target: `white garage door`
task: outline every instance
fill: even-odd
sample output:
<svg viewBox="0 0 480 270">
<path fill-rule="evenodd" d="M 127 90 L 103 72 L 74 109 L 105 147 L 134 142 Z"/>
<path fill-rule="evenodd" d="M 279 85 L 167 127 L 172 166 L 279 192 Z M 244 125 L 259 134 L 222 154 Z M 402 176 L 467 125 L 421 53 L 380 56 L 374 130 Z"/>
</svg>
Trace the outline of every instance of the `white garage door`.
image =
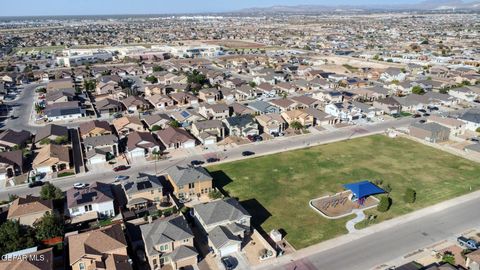
<svg viewBox="0 0 480 270">
<path fill-rule="evenodd" d="M 212 145 L 216 143 L 216 139 L 214 138 L 210 138 L 212 139 L 206 139 L 204 142 L 205 145 Z"/>
<path fill-rule="evenodd" d="M 105 157 L 99 156 L 94 156 L 96 157 L 92 157 L 90 160 L 90 164 L 97 164 L 106 162 L 106 161 Z"/>
<path fill-rule="evenodd" d="M 232 245 L 222 247 L 219 251 L 220 251 L 220 256 L 223 257 L 236 252 L 239 251 L 239 247 L 240 243 L 233 243 L 235 244 L 230 244 Z"/>
<path fill-rule="evenodd" d="M 195 141 L 187 141 L 189 142 L 185 142 L 183 145 L 184 148 L 194 148 L 195 146 Z"/>
</svg>

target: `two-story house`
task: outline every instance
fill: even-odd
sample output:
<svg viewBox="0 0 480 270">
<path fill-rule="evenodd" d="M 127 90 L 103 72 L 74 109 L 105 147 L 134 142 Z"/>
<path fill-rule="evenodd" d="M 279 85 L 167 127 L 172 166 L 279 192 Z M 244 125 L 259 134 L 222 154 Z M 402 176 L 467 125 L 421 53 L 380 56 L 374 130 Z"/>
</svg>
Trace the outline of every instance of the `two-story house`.
<svg viewBox="0 0 480 270">
<path fill-rule="evenodd" d="M 84 222 L 90 220 L 95 220 L 99 218 L 106 218 L 115 216 L 114 201 L 114 197 L 112 193 L 111 186 L 108 184 L 99 182 L 95 182 L 90 185 L 82 189 L 72 188 L 66 191 L 67 211 L 67 215 L 72 219 L 72 223 Z"/>
<path fill-rule="evenodd" d="M 151 205 L 159 203 L 164 199 L 163 191 L 163 187 L 158 177 L 150 175 L 140 176 L 135 179 L 126 181 L 122 183 L 122 187 L 126 195 L 127 201 L 126 207 L 129 209 L 138 209 L 150 206 Z"/>
<path fill-rule="evenodd" d="M 213 179 L 206 169 L 202 167 L 189 167 L 173 166 L 167 169 L 167 178 L 173 186 L 173 194 L 179 198 L 193 198 L 203 196 L 207 196 L 212 191 L 213 187 Z"/>
<path fill-rule="evenodd" d="M 194 236 L 185 218 L 181 215 L 177 216 L 172 216 L 165 219 L 158 219 L 150 223 L 139 226 L 144 244 L 146 257 L 151 269 L 156 270 L 169 265 L 174 270 L 189 266 L 196 265 L 197 261 L 197 252 L 193 245 L 193 240 Z"/>
</svg>

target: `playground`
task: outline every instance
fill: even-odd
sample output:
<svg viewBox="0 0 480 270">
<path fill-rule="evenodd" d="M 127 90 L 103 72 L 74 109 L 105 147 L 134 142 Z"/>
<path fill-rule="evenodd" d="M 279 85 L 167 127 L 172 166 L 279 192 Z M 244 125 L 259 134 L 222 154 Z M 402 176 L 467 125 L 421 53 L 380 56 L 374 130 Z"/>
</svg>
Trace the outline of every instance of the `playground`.
<svg viewBox="0 0 480 270">
<path fill-rule="evenodd" d="M 374 197 L 369 197 L 364 200 L 363 205 L 356 202 L 353 202 L 350 198 L 352 194 L 349 190 L 344 192 L 338 193 L 332 196 L 325 196 L 320 198 L 314 199 L 310 201 L 310 206 L 315 210 L 325 217 L 329 219 L 333 219 L 342 218 L 346 216 L 350 215 L 356 210 L 363 210 L 372 208 L 377 206 L 379 200 Z"/>
</svg>

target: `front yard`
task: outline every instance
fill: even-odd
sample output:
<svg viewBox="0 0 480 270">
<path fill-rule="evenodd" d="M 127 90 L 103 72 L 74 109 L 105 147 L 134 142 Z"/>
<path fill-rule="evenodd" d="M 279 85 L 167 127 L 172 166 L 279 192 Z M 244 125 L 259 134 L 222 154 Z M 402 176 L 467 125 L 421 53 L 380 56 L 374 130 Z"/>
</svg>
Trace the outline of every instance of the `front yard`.
<svg viewBox="0 0 480 270">
<path fill-rule="evenodd" d="M 393 205 L 387 213 L 378 213 L 375 209 L 366 213 L 378 215 L 376 222 L 392 218 L 469 192 L 480 188 L 480 165 L 478 164 L 403 138 L 393 139 L 380 135 L 363 138 L 262 157 L 208 167 L 214 178 L 215 185 L 233 197 L 238 197 L 242 204 L 253 216 L 252 222 L 268 233 L 272 229 L 285 229 L 287 240 L 298 249 L 335 237 L 346 232 L 345 224 L 352 216 L 337 220 L 326 220 L 308 206 L 309 200 L 342 191 L 342 184 L 364 180 L 383 181 L 382 187 L 390 186 Z M 417 201 L 413 204 L 403 203 L 403 194 L 408 187 L 417 191 Z"/>
</svg>

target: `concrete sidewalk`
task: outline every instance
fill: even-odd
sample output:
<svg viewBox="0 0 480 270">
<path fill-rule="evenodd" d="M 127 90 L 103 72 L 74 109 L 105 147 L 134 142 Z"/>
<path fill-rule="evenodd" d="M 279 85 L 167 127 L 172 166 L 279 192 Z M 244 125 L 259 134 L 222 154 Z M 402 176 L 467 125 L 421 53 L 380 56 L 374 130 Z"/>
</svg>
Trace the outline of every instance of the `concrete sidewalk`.
<svg viewBox="0 0 480 270">
<path fill-rule="evenodd" d="M 259 265 L 251 268 L 254 269 L 279 269 L 293 261 L 300 260 L 318 253 L 347 244 L 352 241 L 389 229 L 402 224 L 408 223 L 417 219 L 434 214 L 455 206 L 472 201 L 480 197 L 480 191 L 476 191 L 432 206 L 427 207 L 417 211 L 389 220 L 376 224 L 364 229 L 355 231 L 355 232 L 322 242 L 312 246 L 305 248 L 294 253 L 270 260 L 268 264 Z"/>
</svg>

